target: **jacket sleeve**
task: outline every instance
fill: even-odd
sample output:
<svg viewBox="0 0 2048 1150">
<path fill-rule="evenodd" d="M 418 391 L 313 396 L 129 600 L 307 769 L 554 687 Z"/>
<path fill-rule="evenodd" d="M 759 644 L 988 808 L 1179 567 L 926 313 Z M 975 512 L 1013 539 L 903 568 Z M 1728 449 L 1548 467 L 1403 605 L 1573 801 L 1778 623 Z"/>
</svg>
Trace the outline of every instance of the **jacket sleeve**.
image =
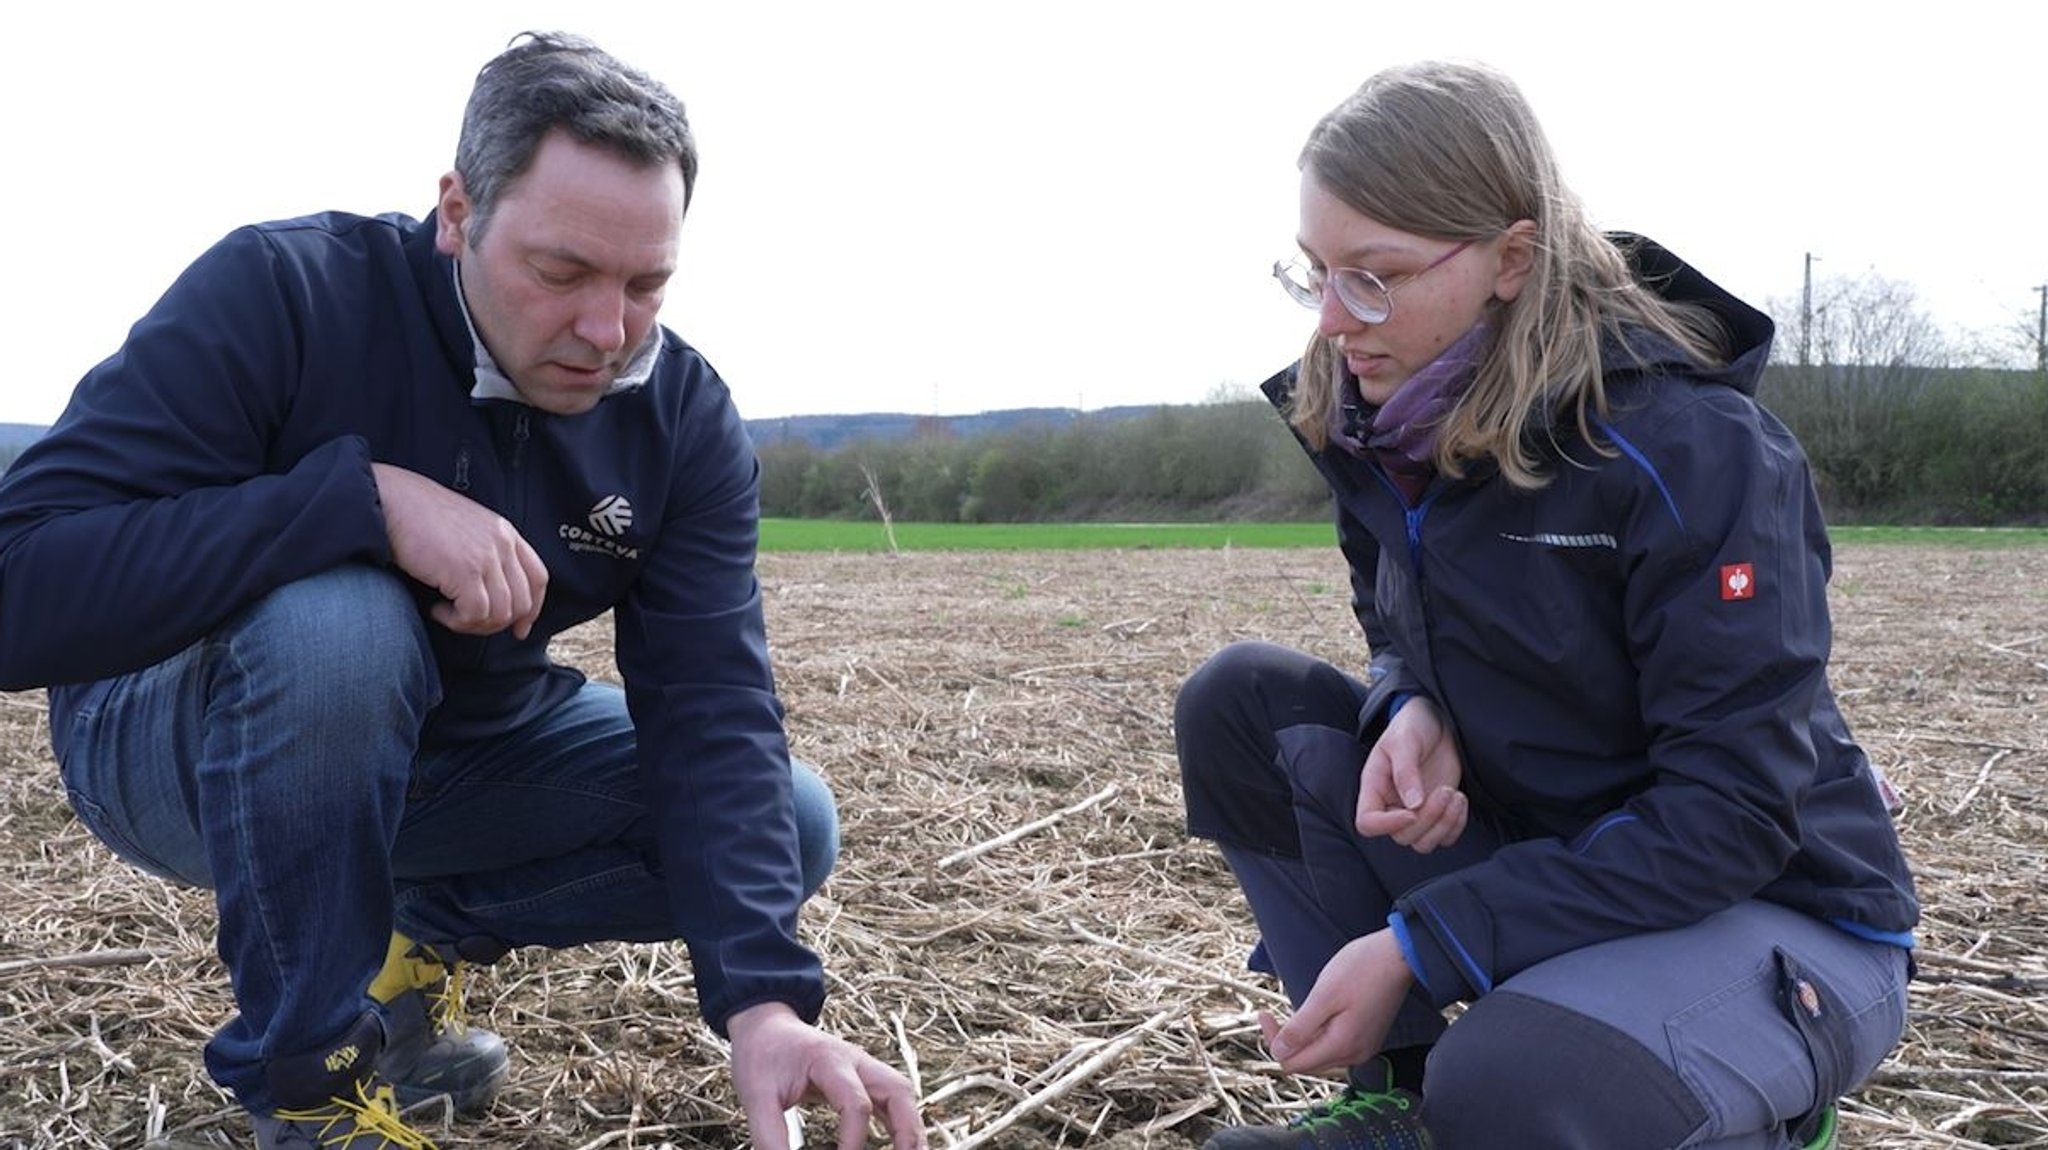
<svg viewBox="0 0 2048 1150">
<path fill-rule="evenodd" d="M 122 350 L 87 373 L 54 428 L 23 452 L 0 485 L 0 690 L 88 681 L 134 670 L 173 654 L 272 589 L 349 560 L 384 561 L 389 553 L 364 441 L 338 438 L 287 458 L 277 457 L 272 433 L 289 412 L 299 374 L 297 320 L 278 266 L 260 233 L 247 228 L 228 237 L 192 265 L 132 331 Z"/>
<path fill-rule="evenodd" d="M 814 1023 L 825 999 L 821 964 L 795 935 L 802 894 L 788 751 L 768 655 L 755 559 L 758 530 L 758 468 L 751 442 L 715 377 L 690 390 L 711 395 L 684 416 L 686 442 L 677 444 L 680 476 L 647 568 L 616 614 L 617 654 L 659 831 L 662 862 L 679 931 L 688 945 L 705 1020 L 722 1034 L 732 1013 L 763 1002 L 780 1000 Z"/>
<path fill-rule="evenodd" d="M 1781 424 L 1731 390 L 1703 395 L 1680 409 L 1665 425 L 1627 433 L 1602 485 L 1602 498 L 1618 517 L 1625 581 L 1620 608 L 1629 658 L 1635 667 L 1650 784 L 1570 838 L 1536 838 L 1507 845 L 1482 864 L 1430 881 L 1397 901 L 1397 926 L 1428 995 L 1440 1005 L 1486 993 L 1498 982 L 1548 957 L 1613 938 L 1691 924 L 1755 894 L 1780 875 L 1800 846 L 1800 804 L 1818 772 L 1810 725 L 1824 685 L 1830 638 L 1825 592 L 1830 552 L 1803 455 Z"/>
</svg>

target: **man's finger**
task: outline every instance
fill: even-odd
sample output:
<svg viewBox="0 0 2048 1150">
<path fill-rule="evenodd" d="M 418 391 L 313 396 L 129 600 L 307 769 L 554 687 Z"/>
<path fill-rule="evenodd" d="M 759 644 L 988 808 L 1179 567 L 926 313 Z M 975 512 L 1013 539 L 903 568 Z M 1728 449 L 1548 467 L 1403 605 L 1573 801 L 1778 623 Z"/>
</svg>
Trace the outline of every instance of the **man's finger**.
<svg viewBox="0 0 2048 1150">
<path fill-rule="evenodd" d="M 749 1133 L 749 1145 L 756 1150 L 791 1150 L 789 1125 L 785 1116 L 784 1095 L 772 1079 L 750 1073 L 744 1073 L 736 1059 L 733 1079 Z"/>
<path fill-rule="evenodd" d="M 753 1150 L 790 1150 L 790 1128 L 784 1113 L 780 1108 L 769 1103 L 760 1105 L 743 1105 L 750 1136 L 750 1144 Z"/>
<path fill-rule="evenodd" d="M 517 638 L 525 639 L 543 609 L 548 579 L 547 569 L 535 550 L 521 537 L 517 542 L 516 558 L 531 597 L 525 609 L 518 613 L 512 627 Z"/>
<path fill-rule="evenodd" d="M 483 633 L 488 634 L 501 629 L 511 622 L 514 593 L 509 574 L 501 563 L 492 562 L 486 565 L 482 580 L 485 596 L 482 606 L 480 623 L 485 629 Z"/>
<path fill-rule="evenodd" d="M 907 1080 L 889 1071 L 887 1082 L 869 1084 L 870 1098 L 879 1098 L 882 1103 L 881 1114 L 895 1150 L 924 1150 L 928 1144 L 920 1108 Z M 887 1070 L 878 1063 L 877 1068 Z"/>
<path fill-rule="evenodd" d="M 862 1150 L 866 1143 L 873 1115 L 873 1108 L 866 1086 L 849 1065 L 834 1061 L 817 1067 L 811 1074 L 812 1087 L 836 1113 L 838 1124 L 838 1150 Z"/>
</svg>

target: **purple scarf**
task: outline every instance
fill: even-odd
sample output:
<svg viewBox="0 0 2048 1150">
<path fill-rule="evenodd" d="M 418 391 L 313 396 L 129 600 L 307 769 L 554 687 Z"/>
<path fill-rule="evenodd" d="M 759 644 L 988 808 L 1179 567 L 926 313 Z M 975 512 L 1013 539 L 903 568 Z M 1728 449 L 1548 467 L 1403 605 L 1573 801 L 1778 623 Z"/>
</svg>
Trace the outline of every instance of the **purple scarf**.
<svg viewBox="0 0 2048 1150">
<path fill-rule="evenodd" d="M 1481 321 L 1445 348 L 1437 357 L 1405 381 L 1380 409 L 1374 410 L 1364 402 L 1355 377 L 1338 362 L 1338 403 L 1332 408 L 1328 427 L 1331 441 L 1352 456 L 1376 459 L 1412 505 L 1435 475 L 1434 450 L 1440 422 L 1470 386 L 1489 328 Z"/>
</svg>

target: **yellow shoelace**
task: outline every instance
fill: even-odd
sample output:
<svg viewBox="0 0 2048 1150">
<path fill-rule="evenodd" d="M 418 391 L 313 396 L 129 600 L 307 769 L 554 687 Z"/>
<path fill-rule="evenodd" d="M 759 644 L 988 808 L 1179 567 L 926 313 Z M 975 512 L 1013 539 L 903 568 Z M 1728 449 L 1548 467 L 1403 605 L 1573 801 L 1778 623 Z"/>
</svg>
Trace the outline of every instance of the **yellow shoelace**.
<svg viewBox="0 0 2048 1150">
<path fill-rule="evenodd" d="M 439 988 L 428 992 L 432 1005 L 431 1019 L 437 1033 L 459 1036 L 467 1029 L 467 1018 L 463 987 L 464 963 L 457 962 L 445 965 L 446 979 Z"/>
<path fill-rule="evenodd" d="M 385 1085 L 370 1093 L 363 1083 L 357 1083 L 355 1099 L 335 1098 L 330 1106 L 308 1111 L 277 1110 L 274 1116 L 281 1120 L 303 1123 L 321 1123 L 316 1132 L 322 1146 L 346 1147 L 350 1150 L 437 1150 L 434 1143 L 400 1118 L 392 1087 Z M 382 1139 L 374 1144 L 357 1141 L 369 1137 Z"/>
</svg>

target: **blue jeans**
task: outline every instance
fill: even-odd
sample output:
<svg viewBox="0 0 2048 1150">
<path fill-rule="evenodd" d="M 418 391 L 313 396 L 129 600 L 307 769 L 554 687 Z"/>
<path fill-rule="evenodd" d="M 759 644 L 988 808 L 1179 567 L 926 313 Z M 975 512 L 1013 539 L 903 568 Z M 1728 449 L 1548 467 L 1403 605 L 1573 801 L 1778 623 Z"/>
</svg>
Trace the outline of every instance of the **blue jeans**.
<svg viewBox="0 0 2048 1150">
<path fill-rule="evenodd" d="M 392 928 L 429 943 L 566 946 L 601 940 L 659 941 L 676 939 L 639 776 L 632 726 L 619 688 L 591 682 L 552 712 L 496 738 L 421 753 L 418 732 L 440 693 L 423 622 L 403 584 L 382 571 L 350 566 L 279 589 L 176 656 L 113 681 L 69 719 L 62 776 L 79 819 L 121 858 L 162 878 L 214 889 L 219 913 L 218 944 L 240 1011 L 206 1047 L 208 1070 L 253 1111 L 273 1110 L 264 1069 L 271 1058 L 303 1052 L 344 1031 L 372 1006 L 365 988 L 381 965 Z M 814 770 L 794 764 L 794 796 L 806 894 L 819 889 L 837 857 L 838 823 L 832 796 Z"/>
</svg>

